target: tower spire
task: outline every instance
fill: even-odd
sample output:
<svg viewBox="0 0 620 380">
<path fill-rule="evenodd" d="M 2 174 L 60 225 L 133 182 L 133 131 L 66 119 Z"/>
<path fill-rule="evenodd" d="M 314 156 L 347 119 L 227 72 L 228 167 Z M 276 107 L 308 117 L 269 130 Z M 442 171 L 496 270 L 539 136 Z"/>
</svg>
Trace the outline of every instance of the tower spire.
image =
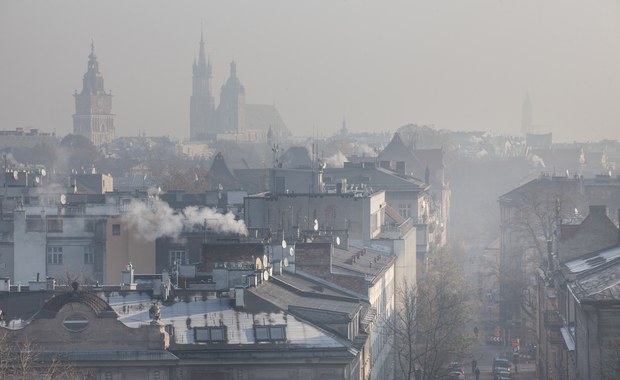
<svg viewBox="0 0 620 380">
<path fill-rule="evenodd" d="M 201 32 L 200 47 L 198 60 L 198 64 L 201 65 L 205 65 L 207 64 L 206 60 L 205 47 L 204 38 L 203 40 L 202 22 L 201 25 Z"/>
</svg>

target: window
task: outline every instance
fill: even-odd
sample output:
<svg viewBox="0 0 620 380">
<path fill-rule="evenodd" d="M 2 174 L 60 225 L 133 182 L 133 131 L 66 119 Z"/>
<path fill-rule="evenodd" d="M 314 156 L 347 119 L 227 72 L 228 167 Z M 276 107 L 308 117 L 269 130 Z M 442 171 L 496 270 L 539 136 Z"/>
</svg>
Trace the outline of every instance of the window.
<svg viewBox="0 0 620 380">
<path fill-rule="evenodd" d="M 411 204 L 398 204 L 398 211 L 401 216 L 406 219 L 413 216 L 411 212 L 412 208 Z"/>
<path fill-rule="evenodd" d="M 44 227 L 44 220 L 40 218 L 35 218 L 37 219 L 27 219 L 26 222 L 26 232 L 45 232 Z"/>
<path fill-rule="evenodd" d="M 194 327 L 194 337 L 197 342 L 209 342 L 214 343 L 227 341 L 227 331 L 225 326 L 212 326 L 208 327 Z"/>
<path fill-rule="evenodd" d="M 48 232 L 60 233 L 63 232 L 63 220 L 61 219 L 48 219 L 47 222 L 47 228 Z"/>
<path fill-rule="evenodd" d="M 169 252 L 169 266 L 173 268 L 176 264 L 180 265 L 184 265 L 189 263 L 188 262 L 187 251 L 183 250 L 174 250 Z"/>
<path fill-rule="evenodd" d="M 112 235 L 115 236 L 120 236 L 120 232 L 121 232 L 120 228 L 120 224 L 113 224 L 112 227 Z"/>
<path fill-rule="evenodd" d="M 89 324 L 89 319 L 84 316 L 80 314 L 72 314 L 66 318 L 63 322 L 63 326 L 68 330 L 72 332 L 77 332 L 85 330 Z"/>
<path fill-rule="evenodd" d="M 255 325 L 254 328 L 256 340 L 258 342 L 262 342 L 269 341 L 273 342 L 286 340 L 285 327 L 284 325 L 275 325 L 261 326 Z"/>
<path fill-rule="evenodd" d="M 84 222 L 84 231 L 87 232 L 95 232 L 95 221 L 92 219 L 85 219 Z"/>
<path fill-rule="evenodd" d="M 94 257 L 93 248 L 90 246 L 85 246 L 84 249 L 84 264 L 94 264 Z"/>
<path fill-rule="evenodd" d="M 52 246 L 48 246 L 47 249 L 47 263 L 50 264 L 54 265 L 58 265 L 62 264 L 62 255 L 63 249 L 62 247 Z"/>
</svg>

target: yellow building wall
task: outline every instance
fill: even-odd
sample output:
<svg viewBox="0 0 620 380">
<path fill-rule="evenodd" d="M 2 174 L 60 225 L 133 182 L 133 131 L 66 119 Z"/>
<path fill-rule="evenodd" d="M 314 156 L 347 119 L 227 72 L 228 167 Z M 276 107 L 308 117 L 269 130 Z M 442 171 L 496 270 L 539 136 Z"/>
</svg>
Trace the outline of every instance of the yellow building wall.
<svg viewBox="0 0 620 380">
<path fill-rule="evenodd" d="M 144 239 L 136 233 L 134 228 L 131 227 L 119 217 L 117 218 L 109 218 L 106 229 L 106 261 L 104 264 L 105 270 L 106 284 L 120 284 L 122 281 L 122 275 L 121 271 L 131 262 L 133 266 L 135 273 L 144 274 L 150 274 L 155 273 L 155 260 L 156 256 L 155 245 L 155 241 L 148 241 Z"/>
</svg>

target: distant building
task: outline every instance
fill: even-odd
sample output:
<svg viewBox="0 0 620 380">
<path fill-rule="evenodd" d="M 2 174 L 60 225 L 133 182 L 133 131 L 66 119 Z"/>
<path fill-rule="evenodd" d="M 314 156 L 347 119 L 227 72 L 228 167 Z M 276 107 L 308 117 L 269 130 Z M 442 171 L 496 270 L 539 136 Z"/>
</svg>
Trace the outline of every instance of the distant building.
<svg viewBox="0 0 620 380">
<path fill-rule="evenodd" d="M 193 66 L 192 89 L 192 94 L 190 100 L 190 140 L 194 141 L 199 140 L 205 140 L 214 120 L 215 106 L 212 88 L 212 66 L 210 60 L 208 62 L 206 57 L 203 37 L 201 33 L 200 48 L 198 61 L 194 60 Z"/>
<path fill-rule="evenodd" d="M 19 127 L 14 130 L 0 130 L 0 150 L 6 150 L 4 149 L 14 150 L 20 148 L 32 148 L 45 145 L 56 148 L 59 145 L 60 141 L 55 135 L 54 133 L 46 133 L 34 128 L 27 130 L 23 128 Z"/>
<path fill-rule="evenodd" d="M 81 93 L 74 92 L 76 112 L 73 116 L 73 133 L 85 136 L 96 146 L 108 143 L 115 139 L 115 130 L 114 121 L 115 115 L 111 113 L 112 103 L 112 93 L 105 91 L 103 78 L 99 71 L 97 57 L 94 52 L 94 44 L 91 44 L 91 52 L 89 56 L 88 68 L 83 78 L 83 87 Z"/>
<path fill-rule="evenodd" d="M 249 141 L 254 142 L 266 142 L 270 131 L 272 140 L 278 140 L 290 134 L 274 105 L 251 105 L 245 103 L 245 89 L 237 75 L 237 65 L 234 61 L 230 63 L 230 76 L 221 88 L 219 104 L 216 108 L 212 86 L 212 66 L 210 60 L 206 57 L 204 40 L 201 34 L 199 54 L 193 65 L 192 92 L 190 99 L 190 141 L 219 140 L 241 142 Z"/>
</svg>

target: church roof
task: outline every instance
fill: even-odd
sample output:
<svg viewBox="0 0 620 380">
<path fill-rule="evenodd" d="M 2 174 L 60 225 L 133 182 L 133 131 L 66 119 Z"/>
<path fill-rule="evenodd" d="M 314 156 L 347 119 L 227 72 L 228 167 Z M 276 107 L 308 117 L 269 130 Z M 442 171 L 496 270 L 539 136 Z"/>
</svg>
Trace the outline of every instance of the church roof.
<svg viewBox="0 0 620 380">
<path fill-rule="evenodd" d="M 49 319 L 54 318 L 59 311 L 66 305 L 70 303 L 80 303 L 90 307 L 98 317 L 107 318 L 118 318 L 117 314 L 107 302 L 96 295 L 96 294 L 85 291 L 73 290 L 75 291 L 68 292 L 55 296 L 45 303 L 40 311 L 34 317 L 34 319 Z"/>
<path fill-rule="evenodd" d="M 221 152 L 218 152 L 215 156 L 212 163 L 211 167 L 206 177 L 208 181 L 214 185 L 217 184 L 221 184 L 223 188 L 228 190 L 233 189 L 238 189 L 242 187 L 239 181 L 232 173 L 229 169 Z"/>
<path fill-rule="evenodd" d="M 382 156 L 388 155 L 391 157 L 397 156 L 402 157 L 401 160 L 406 160 L 414 158 L 411 150 L 404 142 L 402 138 L 397 131 L 390 142 L 379 155 L 379 159 L 383 160 Z"/>
<path fill-rule="evenodd" d="M 249 130 L 263 130 L 267 131 L 271 129 L 273 134 L 277 136 L 288 136 L 290 133 L 277 109 L 274 105 L 252 104 L 246 104 L 246 128 Z"/>
<path fill-rule="evenodd" d="M 283 167 L 295 169 L 300 168 L 310 168 L 312 165 L 312 161 L 309 153 L 307 148 L 302 146 L 293 146 L 288 149 L 279 159 Z"/>
</svg>

